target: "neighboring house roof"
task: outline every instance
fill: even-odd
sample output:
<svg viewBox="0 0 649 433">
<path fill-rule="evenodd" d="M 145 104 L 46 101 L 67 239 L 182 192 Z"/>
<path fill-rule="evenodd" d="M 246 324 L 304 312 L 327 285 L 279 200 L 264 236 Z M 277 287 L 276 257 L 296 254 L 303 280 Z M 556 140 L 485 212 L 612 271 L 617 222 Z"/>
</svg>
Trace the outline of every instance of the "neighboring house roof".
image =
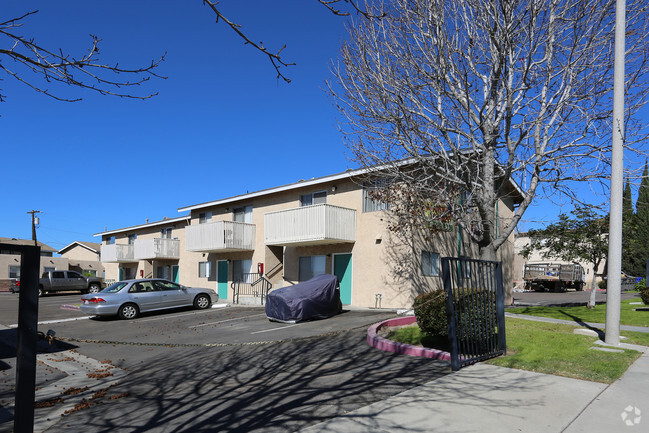
<svg viewBox="0 0 649 433">
<path fill-rule="evenodd" d="M 15 245 L 21 245 L 19 246 L 25 245 L 30 246 L 34 245 L 34 241 L 32 240 L 19 239 L 15 238 L 10 238 L 0 237 L 0 243 Z M 56 253 L 57 250 L 37 240 L 37 245 L 41 247 L 41 252 L 49 252 Z"/>
<path fill-rule="evenodd" d="M 79 246 L 86 249 L 91 251 L 91 252 L 99 254 L 100 253 L 101 243 L 87 242 L 75 241 L 58 251 L 59 254 L 63 254 L 66 250 L 70 249 L 75 246 Z"/>
<path fill-rule="evenodd" d="M 183 207 L 178 209 L 178 212 L 190 211 L 198 209 L 220 205 L 252 198 L 314 185 L 322 184 L 342 179 L 350 178 L 376 172 L 380 172 L 381 167 L 373 167 L 375 168 L 349 169 L 344 172 L 312 179 L 308 180 L 301 180 L 297 182 L 267 189 L 260 190 L 255 192 L 243 194 L 227 198 Z M 524 196 L 522 189 L 512 180 L 510 182 L 513 188 L 521 197 L 516 201 L 520 202 Z M 399 161 L 397 165 L 405 165 L 410 164 L 414 161 L 411 159 Z"/>
<path fill-rule="evenodd" d="M 190 220 L 190 216 L 182 216 L 184 217 L 172 218 L 166 218 L 160 221 L 153 222 L 140 225 L 123 228 L 104 232 L 96 233 L 92 236 L 101 236 L 114 234 L 132 231 L 150 227 L 166 225 L 172 224 L 178 222 L 187 222 Z"/>
</svg>

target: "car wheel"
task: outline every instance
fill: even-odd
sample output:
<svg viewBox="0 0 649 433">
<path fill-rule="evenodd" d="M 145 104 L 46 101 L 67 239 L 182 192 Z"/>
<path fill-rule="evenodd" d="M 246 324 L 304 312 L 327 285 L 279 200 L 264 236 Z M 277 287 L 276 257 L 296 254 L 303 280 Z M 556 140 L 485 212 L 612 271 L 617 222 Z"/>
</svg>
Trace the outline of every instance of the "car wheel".
<svg viewBox="0 0 649 433">
<path fill-rule="evenodd" d="M 100 292 L 101 289 L 99 285 L 95 283 L 94 283 L 89 286 L 88 293 L 92 293 L 92 294 Z"/>
<path fill-rule="evenodd" d="M 137 306 L 137 305 L 128 303 L 130 304 L 125 304 L 120 307 L 118 313 L 119 318 L 127 320 L 136 318 L 139 314 L 139 310 Z"/>
<path fill-rule="evenodd" d="M 194 301 L 194 307 L 198 309 L 205 309 L 209 307 L 211 303 L 210 299 L 207 295 L 201 294 L 197 296 L 196 297 Z"/>
</svg>

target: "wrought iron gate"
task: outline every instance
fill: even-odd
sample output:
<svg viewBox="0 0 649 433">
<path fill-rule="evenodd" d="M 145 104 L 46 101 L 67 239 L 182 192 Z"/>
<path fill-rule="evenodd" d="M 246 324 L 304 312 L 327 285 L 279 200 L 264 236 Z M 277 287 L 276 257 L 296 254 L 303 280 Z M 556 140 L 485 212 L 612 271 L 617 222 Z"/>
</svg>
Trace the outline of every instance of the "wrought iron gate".
<svg viewBox="0 0 649 433">
<path fill-rule="evenodd" d="M 484 261 L 465 258 L 441 258 L 442 276 L 447 299 L 448 328 L 451 347 L 451 365 L 454 372 L 469 364 L 504 354 L 506 350 L 503 280 L 501 262 Z"/>
</svg>

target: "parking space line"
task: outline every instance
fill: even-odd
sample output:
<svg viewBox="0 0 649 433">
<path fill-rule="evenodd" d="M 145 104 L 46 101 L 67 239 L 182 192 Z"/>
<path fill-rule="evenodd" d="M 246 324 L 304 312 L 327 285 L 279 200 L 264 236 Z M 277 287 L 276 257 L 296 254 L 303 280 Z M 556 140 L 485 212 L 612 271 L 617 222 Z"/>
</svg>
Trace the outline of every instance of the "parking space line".
<svg viewBox="0 0 649 433">
<path fill-rule="evenodd" d="M 292 327 L 300 325 L 298 324 L 294 324 L 292 325 L 281 327 L 270 329 L 259 331 L 252 332 L 251 335 L 261 333 L 269 332 L 273 331 L 286 329 Z"/>
<path fill-rule="evenodd" d="M 140 319 L 136 320 L 138 323 L 158 320 L 162 320 L 190 315 L 192 315 L 198 313 L 203 313 L 208 312 L 211 310 L 207 309 L 205 310 L 194 310 L 190 312 L 181 314 L 169 315 L 160 315 L 162 316 L 146 319 Z"/>
<path fill-rule="evenodd" d="M 206 326 L 223 323 L 236 320 L 244 319 L 252 317 L 265 316 L 265 312 L 264 314 L 259 314 L 229 319 L 223 320 L 220 321 L 207 323 L 198 325 L 190 326 L 189 329 Z"/>
<path fill-rule="evenodd" d="M 46 321 L 38 322 L 38 325 L 42 325 L 59 323 L 72 321 L 88 319 L 91 317 L 89 316 L 85 317 L 81 317 L 64 319 Z M 7 326 L 10 328 L 17 328 L 19 324 L 14 324 Z"/>
</svg>

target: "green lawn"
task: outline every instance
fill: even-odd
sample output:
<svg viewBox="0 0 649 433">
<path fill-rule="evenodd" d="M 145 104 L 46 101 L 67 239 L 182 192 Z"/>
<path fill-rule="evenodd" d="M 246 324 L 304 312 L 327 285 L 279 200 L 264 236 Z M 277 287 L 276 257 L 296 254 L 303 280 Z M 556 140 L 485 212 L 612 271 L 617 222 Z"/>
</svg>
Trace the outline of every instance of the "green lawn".
<svg viewBox="0 0 649 433">
<path fill-rule="evenodd" d="M 574 334 L 575 326 L 531 321 L 520 319 L 506 318 L 507 344 L 507 356 L 502 356 L 486 361 L 489 364 L 598 382 L 611 383 L 620 377 L 626 370 L 640 355 L 638 351 L 626 350 L 621 353 L 605 352 L 591 349 L 596 338 Z M 391 331 L 387 338 L 410 344 L 420 344 L 424 338 L 424 346 L 441 348 L 429 343 L 416 325 Z M 649 345 L 649 335 L 642 333 L 623 333 L 621 334 L 630 337 L 625 342 L 637 344 Z"/>
<path fill-rule="evenodd" d="M 605 323 L 606 319 L 606 304 L 600 304 L 591 310 L 584 306 L 576 307 L 551 307 L 535 306 L 529 307 L 507 308 L 505 312 L 567 320 L 581 321 L 595 323 Z M 640 326 L 649 327 L 649 311 L 633 311 L 634 308 L 639 308 L 648 307 L 645 305 L 629 305 L 633 302 L 641 302 L 640 298 L 634 298 L 621 302 L 620 321 L 621 325 Z"/>
</svg>

